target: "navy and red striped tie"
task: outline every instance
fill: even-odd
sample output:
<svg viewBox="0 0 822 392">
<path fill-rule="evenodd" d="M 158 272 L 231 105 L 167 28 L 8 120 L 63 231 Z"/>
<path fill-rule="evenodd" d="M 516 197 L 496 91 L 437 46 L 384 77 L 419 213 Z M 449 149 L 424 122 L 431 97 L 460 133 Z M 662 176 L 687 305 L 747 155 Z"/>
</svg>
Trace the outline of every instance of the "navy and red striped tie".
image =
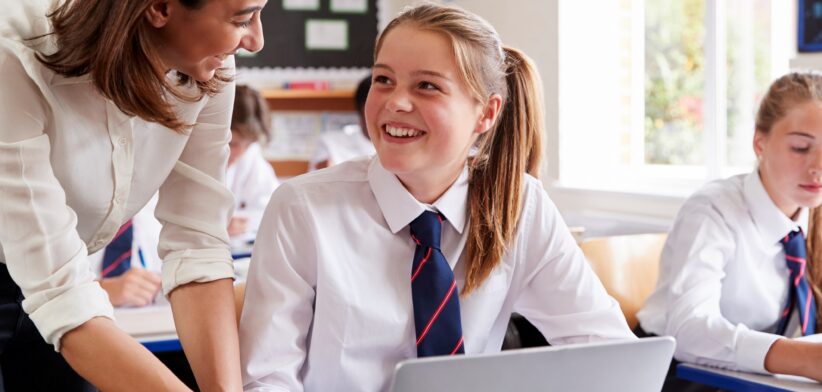
<svg viewBox="0 0 822 392">
<path fill-rule="evenodd" d="M 789 294 L 787 304 L 781 315 L 776 332 L 780 335 L 785 335 L 789 318 L 794 308 L 798 308 L 800 325 L 803 336 L 814 334 L 816 321 L 816 303 L 810 285 L 807 280 L 806 267 L 807 262 L 805 238 L 801 230 L 790 232 L 781 242 L 785 252 L 787 265 L 790 271 Z"/>
<path fill-rule="evenodd" d="M 115 236 L 106 248 L 104 252 L 101 277 L 106 278 L 116 277 L 128 271 L 131 267 L 132 246 L 133 236 L 133 229 L 132 220 L 128 220 L 118 231 Z"/>
<path fill-rule="evenodd" d="M 425 211 L 410 224 L 412 239 L 417 243 L 413 263 L 411 281 L 416 333 L 417 338 L 416 343 L 418 357 L 460 354 L 464 353 L 464 346 L 461 322 L 459 295 L 453 272 L 440 249 L 441 229 L 443 218 L 435 212 Z"/>
</svg>

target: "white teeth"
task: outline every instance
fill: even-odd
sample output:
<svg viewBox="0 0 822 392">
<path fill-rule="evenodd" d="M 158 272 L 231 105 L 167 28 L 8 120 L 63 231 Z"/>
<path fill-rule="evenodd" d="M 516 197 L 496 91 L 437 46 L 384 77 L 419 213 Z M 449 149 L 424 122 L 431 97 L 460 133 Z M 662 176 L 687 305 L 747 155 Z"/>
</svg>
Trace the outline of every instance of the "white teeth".
<svg viewBox="0 0 822 392">
<path fill-rule="evenodd" d="M 407 128 L 403 128 L 386 125 L 385 128 L 388 134 L 394 137 L 415 137 L 423 134 L 424 132 L 418 130 Z"/>
</svg>

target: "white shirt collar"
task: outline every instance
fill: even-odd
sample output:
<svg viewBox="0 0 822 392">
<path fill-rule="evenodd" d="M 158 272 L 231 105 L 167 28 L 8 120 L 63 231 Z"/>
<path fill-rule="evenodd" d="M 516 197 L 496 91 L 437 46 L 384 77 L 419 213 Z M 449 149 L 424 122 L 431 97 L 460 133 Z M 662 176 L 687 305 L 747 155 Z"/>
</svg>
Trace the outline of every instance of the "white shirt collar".
<svg viewBox="0 0 822 392">
<path fill-rule="evenodd" d="M 808 208 L 801 208 L 796 221 L 790 219 L 777 207 L 766 191 L 761 181 L 758 170 L 755 170 L 745 177 L 743 187 L 743 193 L 755 225 L 763 240 L 770 244 L 778 242 L 786 235 L 797 228 L 801 228 L 807 235 L 808 212 Z"/>
<path fill-rule="evenodd" d="M 425 205 L 416 200 L 408 191 L 394 174 L 388 171 L 381 165 L 379 158 L 375 156 L 370 163 L 368 171 L 368 180 L 373 193 L 392 233 L 397 233 L 410 223 L 427 209 Z M 460 234 L 463 232 L 467 217 L 466 206 L 468 187 L 468 171 L 466 165 L 458 178 L 449 188 L 433 205 Z"/>
</svg>

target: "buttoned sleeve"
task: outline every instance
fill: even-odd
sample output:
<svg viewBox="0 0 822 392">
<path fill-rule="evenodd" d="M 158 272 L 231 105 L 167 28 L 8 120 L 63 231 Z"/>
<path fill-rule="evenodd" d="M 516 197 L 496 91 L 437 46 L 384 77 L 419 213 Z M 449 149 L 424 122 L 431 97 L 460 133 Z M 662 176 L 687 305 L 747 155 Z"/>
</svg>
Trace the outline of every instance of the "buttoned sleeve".
<svg viewBox="0 0 822 392">
<path fill-rule="evenodd" d="M 0 241 L 5 262 L 13 279 L 20 287 L 24 296 L 23 307 L 47 342 L 53 344 L 58 351 L 61 337 L 70 330 L 97 316 L 112 317 L 112 308 L 107 296 L 97 283 L 88 263 L 86 247 L 77 232 L 77 214 L 67 205 L 65 192 L 53 172 L 50 159 L 50 141 L 44 130 L 50 110 L 36 83 L 28 76 L 20 59 L 4 42 L 0 42 L 0 73 L 2 81 L 0 92 L 0 145 Z"/>
<path fill-rule="evenodd" d="M 264 215 L 253 251 L 240 327 L 240 347 L 244 387 L 246 391 L 302 391 L 303 385 L 299 375 L 306 358 L 307 346 L 307 335 L 313 319 L 313 306 L 317 277 L 317 251 L 311 240 L 318 235 L 310 225 L 304 214 L 305 202 L 287 181 L 276 190 Z"/>
<path fill-rule="evenodd" d="M 233 208 L 233 197 L 225 185 L 225 173 L 229 150 L 230 124 L 235 88 L 233 82 L 225 85 L 219 93 L 212 97 L 208 97 L 205 105 L 199 113 L 184 150 L 169 176 L 161 186 L 155 215 L 163 225 L 158 248 L 159 254 L 163 261 L 163 290 L 166 295 L 180 285 L 195 282 L 206 282 L 233 277 L 233 264 L 228 243 L 227 224 Z M 228 64 L 229 72 L 233 73 L 233 57 Z"/>
<path fill-rule="evenodd" d="M 618 339 L 635 338 L 628 326 L 617 302 L 607 294 L 603 286 L 587 262 L 555 206 L 535 179 L 529 177 L 524 197 L 524 208 L 521 219 L 517 247 L 523 250 L 517 256 L 522 264 L 520 269 L 523 283 L 513 309 L 520 313 L 536 326 L 551 344 L 580 343 L 608 339 Z"/>
<path fill-rule="evenodd" d="M 770 347 L 779 336 L 753 330 L 742 324 L 733 324 L 722 315 L 720 305 L 722 286 L 726 265 L 733 256 L 736 241 L 721 214 L 708 203 L 691 201 L 683 206 L 669 235 L 663 255 L 662 277 L 671 279 L 664 334 L 675 337 L 677 341 L 675 356 L 678 360 L 730 369 L 767 373 L 764 367 L 764 359 Z"/>
</svg>

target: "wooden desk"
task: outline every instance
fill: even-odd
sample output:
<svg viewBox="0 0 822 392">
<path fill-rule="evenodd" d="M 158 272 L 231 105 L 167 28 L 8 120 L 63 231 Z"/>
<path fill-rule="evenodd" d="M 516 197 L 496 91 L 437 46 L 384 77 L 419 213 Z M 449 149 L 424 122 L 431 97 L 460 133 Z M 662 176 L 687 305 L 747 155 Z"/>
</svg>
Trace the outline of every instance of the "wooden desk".
<svg viewBox="0 0 822 392">
<path fill-rule="evenodd" d="M 792 376 L 778 375 L 774 376 L 719 369 L 705 366 L 681 363 L 677 367 L 677 377 L 726 390 L 735 391 L 767 392 L 778 391 L 822 391 L 822 384 L 806 378 Z"/>
<path fill-rule="evenodd" d="M 261 94 L 268 104 L 271 111 L 356 111 L 356 107 L 354 101 L 354 90 L 264 90 Z"/>
</svg>

